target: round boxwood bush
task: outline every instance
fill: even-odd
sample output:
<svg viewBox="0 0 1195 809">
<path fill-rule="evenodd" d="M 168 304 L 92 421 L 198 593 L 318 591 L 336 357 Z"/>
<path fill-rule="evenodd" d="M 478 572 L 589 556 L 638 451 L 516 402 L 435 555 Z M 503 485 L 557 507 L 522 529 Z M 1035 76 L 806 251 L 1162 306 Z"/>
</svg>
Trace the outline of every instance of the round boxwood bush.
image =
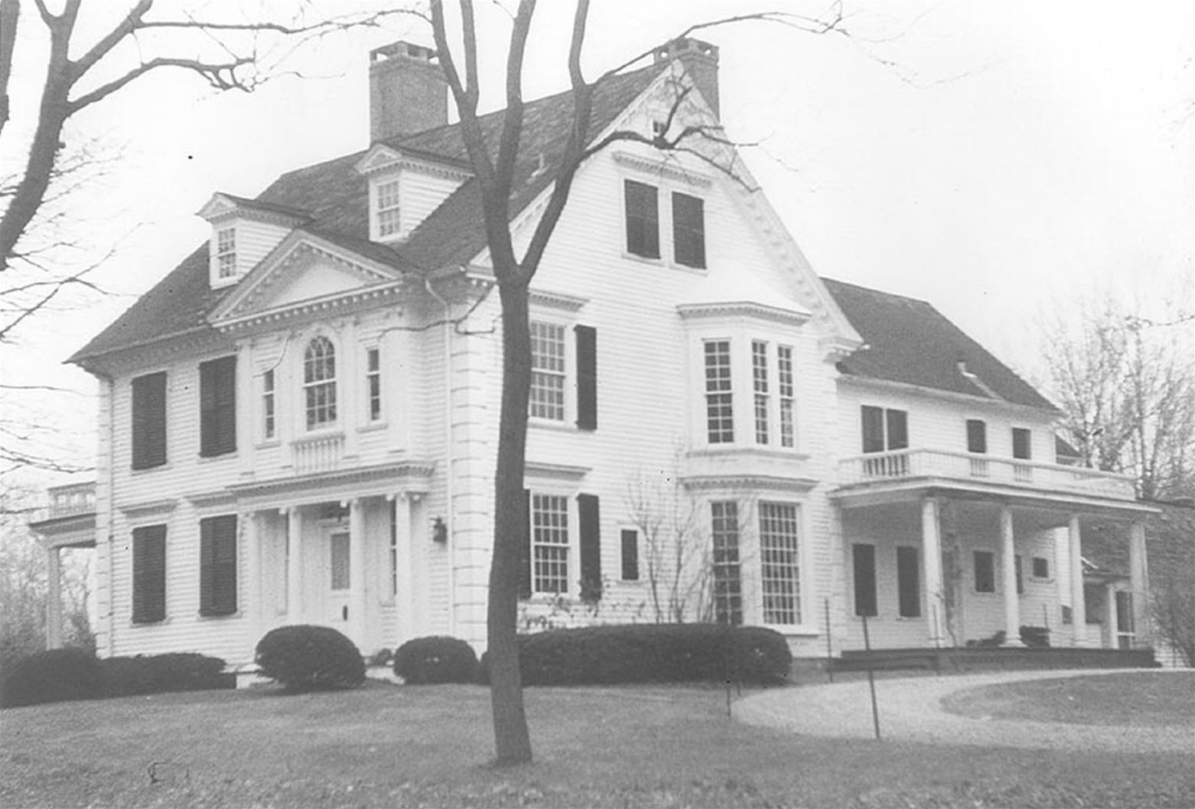
<svg viewBox="0 0 1195 809">
<path fill-rule="evenodd" d="M 15 707 L 71 700 L 97 699 L 104 696 L 105 688 L 104 672 L 98 659 L 91 653 L 81 649 L 66 648 L 39 652 L 19 660 L 6 667 L 0 683 L 0 707 Z"/>
<path fill-rule="evenodd" d="M 306 625 L 294 625 L 277 628 L 266 634 L 256 646 L 256 662 L 262 675 L 283 684 L 287 690 L 300 691 L 358 687 L 365 682 L 365 666 L 361 654 L 353 642 L 343 634 L 329 627 Z"/>
<path fill-rule="evenodd" d="M 478 662 L 474 650 L 463 640 L 446 636 L 429 636 L 408 641 L 397 649 L 394 656 L 393 671 L 408 684 L 469 683 L 476 681 Z"/>
<path fill-rule="evenodd" d="M 159 655 L 108 658 L 101 661 L 105 676 L 107 697 L 117 697 L 170 692 L 235 688 L 235 674 L 224 674 L 225 660 L 196 653 L 168 653 Z"/>
</svg>

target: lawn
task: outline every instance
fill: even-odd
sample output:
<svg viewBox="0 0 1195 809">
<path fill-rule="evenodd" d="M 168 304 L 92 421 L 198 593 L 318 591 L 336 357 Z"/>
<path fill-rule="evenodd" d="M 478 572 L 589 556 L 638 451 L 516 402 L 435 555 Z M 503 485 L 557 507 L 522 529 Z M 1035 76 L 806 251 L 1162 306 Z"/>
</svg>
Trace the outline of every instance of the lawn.
<svg viewBox="0 0 1195 809">
<path fill-rule="evenodd" d="M 967 716 L 1097 725 L 1182 726 L 1195 727 L 1195 671 L 1177 672 L 1135 672 L 1040 680 L 985 686 L 956 692 L 942 701 L 947 711 Z"/>
<path fill-rule="evenodd" d="M 20 708 L 0 712 L 0 806 L 178 807 L 235 806 L 285 807 L 526 806 L 573 807 L 976 806 L 1195 806 L 1195 772 L 1181 756 L 1059 752 L 813 739 L 741 725 L 726 718 L 723 691 L 691 687 L 529 689 L 527 699 L 537 759 L 533 766 L 497 771 L 484 765 L 492 753 L 487 690 L 473 686 L 402 687 L 373 683 L 357 691 L 287 696 L 268 690 L 188 693 Z"/>
</svg>

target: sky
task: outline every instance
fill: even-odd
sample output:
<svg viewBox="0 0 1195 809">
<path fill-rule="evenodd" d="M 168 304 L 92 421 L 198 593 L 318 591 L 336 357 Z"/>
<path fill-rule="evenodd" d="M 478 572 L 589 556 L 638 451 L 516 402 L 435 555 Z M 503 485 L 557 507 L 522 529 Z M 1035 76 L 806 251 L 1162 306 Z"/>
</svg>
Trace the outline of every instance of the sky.
<svg viewBox="0 0 1195 809">
<path fill-rule="evenodd" d="M 719 46 L 722 122 L 742 150 L 754 176 L 819 275 L 925 299 L 1029 379 L 1041 381 L 1041 325 L 1075 315 L 1082 300 L 1110 294 L 1159 319 L 1176 308 L 1195 312 L 1193 257 L 1195 250 L 1195 4 L 1191 3 L 1036 2 L 845 3 L 843 33 L 809 34 L 784 25 L 744 22 L 704 30 L 695 35 Z M 60 364 L 207 238 L 209 226 L 194 213 L 218 190 L 253 197 L 283 172 L 368 146 L 367 50 L 401 38 L 431 45 L 431 33 L 409 16 L 380 29 L 323 39 L 280 60 L 282 75 L 252 93 L 217 93 L 189 74 L 153 72 L 80 116 L 70 133 L 111 158 L 103 177 L 72 193 L 66 212 L 89 257 L 111 254 L 92 278 L 113 294 L 87 298 L 84 306 L 46 313 L 3 352 L 5 384 L 49 384 L 69 389 L 64 393 L 30 392 L 0 400 L 5 417 L 31 417 L 45 427 L 48 452 L 85 465 L 94 459 L 96 385 L 85 372 Z M 825 13 L 827 4 L 742 0 L 593 0 L 584 54 L 590 77 L 672 38 L 693 24 L 770 8 L 812 16 Z M 541 0 L 525 67 L 524 96 L 530 99 L 565 89 L 571 2 Z M 499 107 L 509 21 L 499 3 L 478 3 L 484 109 Z M 26 110 L 38 83 L 36 19 L 26 19 L 19 30 L 14 104 Z M 196 12 L 257 14 L 264 0 L 207 0 Z M 10 138 L 0 159 L 4 173 L 20 162 Z"/>
</svg>

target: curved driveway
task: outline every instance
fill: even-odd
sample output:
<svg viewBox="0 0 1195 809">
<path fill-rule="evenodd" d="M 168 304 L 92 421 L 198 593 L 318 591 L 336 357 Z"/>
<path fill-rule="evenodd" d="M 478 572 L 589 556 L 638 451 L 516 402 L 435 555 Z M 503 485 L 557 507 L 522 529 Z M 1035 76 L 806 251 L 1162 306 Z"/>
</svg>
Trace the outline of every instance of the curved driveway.
<svg viewBox="0 0 1195 809">
<path fill-rule="evenodd" d="M 1122 673 L 1128 669 L 1007 672 L 976 675 L 876 680 L 876 691 L 883 739 L 938 743 L 1035 748 L 1140 752 L 1184 752 L 1195 756 L 1195 729 L 1188 727 L 1155 727 L 1101 726 L 963 717 L 943 711 L 940 700 L 949 693 L 978 686 L 1026 680 Z M 805 735 L 867 739 L 875 738 L 866 679 L 852 682 L 781 689 L 753 695 L 735 703 L 734 714 L 738 720 L 751 724 L 776 727 Z"/>
</svg>

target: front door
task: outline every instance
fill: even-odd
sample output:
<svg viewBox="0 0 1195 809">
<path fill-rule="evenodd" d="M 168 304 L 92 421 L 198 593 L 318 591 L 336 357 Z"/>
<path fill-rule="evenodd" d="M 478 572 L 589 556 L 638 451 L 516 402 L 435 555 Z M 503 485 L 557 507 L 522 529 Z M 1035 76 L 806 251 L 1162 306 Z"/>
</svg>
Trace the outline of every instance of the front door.
<svg viewBox="0 0 1195 809">
<path fill-rule="evenodd" d="M 359 561 L 351 559 L 351 545 L 349 531 L 335 530 L 328 534 L 329 573 L 327 605 L 327 620 L 331 626 L 346 634 L 351 621 L 357 617 L 350 614 L 351 576 L 351 566 Z"/>
</svg>

